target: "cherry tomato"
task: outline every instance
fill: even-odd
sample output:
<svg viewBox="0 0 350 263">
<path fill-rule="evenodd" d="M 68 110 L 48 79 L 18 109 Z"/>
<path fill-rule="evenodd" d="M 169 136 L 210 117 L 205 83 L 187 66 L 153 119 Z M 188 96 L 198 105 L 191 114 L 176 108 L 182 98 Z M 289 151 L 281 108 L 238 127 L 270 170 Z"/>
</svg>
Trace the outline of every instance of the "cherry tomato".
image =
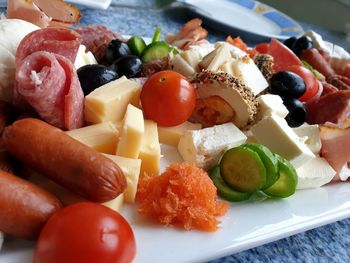
<svg viewBox="0 0 350 263">
<path fill-rule="evenodd" d="M 306 85 L 306 90 L 304 94 L 298 99 L 303 102 L 304 102 L 310 99 L 316 95 L 318 93 L 319 89 L 319 82 L 316 77 L 315 77 L 311 71 L 303 66 L 296 65 L 292 65 L 287 68 L 288 71 L 291 71 L 300 76 L 304 81 Z"/>
<path fill-rule="evenodd" d="M 176 126 L 188 120 L 194 110 L 196 101 L 196 95 L 194 87 L 187 81 L 185 77 L 178 73 L 173 71 L 161 71 L 154 74 L 150 77 L 148 79 L 143 86 L 140 97 L 143 110 L 146 117 L 153 120 L 161 126 Z"/>
<path fill-rule="evenodd" d="M 82 202 L 64 208 L 52 216 L 42 230 L 35 248 L 34 263 L 76 263 L 78 262 L 91 263 L 101 262 L 106 263 L 128 263 L 132 261 L 136 253 L 136 244 L 133 232 L 127 221 L 119 214 L 111 209 L 99 204 L 86 202 Z"/>
</svg>

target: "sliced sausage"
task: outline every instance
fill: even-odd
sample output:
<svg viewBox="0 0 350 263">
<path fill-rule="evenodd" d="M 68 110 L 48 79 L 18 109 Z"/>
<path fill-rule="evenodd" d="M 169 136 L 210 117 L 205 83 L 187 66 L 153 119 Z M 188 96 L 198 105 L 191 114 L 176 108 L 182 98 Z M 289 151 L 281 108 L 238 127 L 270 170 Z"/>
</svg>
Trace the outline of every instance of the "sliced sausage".
<svg viewBox="0 0 350 263">
<path fill-rule="evenodd" d="M 46 222 L 52 214 L 59 210 L 62 206 L 59 200 L 51 194 L 37 186 L 27 181 L 7 172 L 0 170 L 0 231 L 13 236 L 26 239 L 35 239 Z"/>
<path fill-rule="evenodd" d="M 126 180 L 122 171 L 118 165 L 106 157 L 83 144 L 72 138 L 61 130 L 50 125 L 40 120 L 31 118 L 26 118 L 15 122 L 10 126 L 6 127 L 2 136 L 4 148 L 17 158 L 35 170 L 75 193 L 80 195 L 91 201 L 101 202 L 105 202 L 113 199 L 125 190 L 126 186 Z"/>
<path fill-rule="evenodd" d="M 334 75 L 335 73 L 326 59 L 322 56 L 318 50 L 314 48 L 304 50 L 301 54 L 301 59 L 306 61 L 308 63 L 327 78 Z"/>
</svg>

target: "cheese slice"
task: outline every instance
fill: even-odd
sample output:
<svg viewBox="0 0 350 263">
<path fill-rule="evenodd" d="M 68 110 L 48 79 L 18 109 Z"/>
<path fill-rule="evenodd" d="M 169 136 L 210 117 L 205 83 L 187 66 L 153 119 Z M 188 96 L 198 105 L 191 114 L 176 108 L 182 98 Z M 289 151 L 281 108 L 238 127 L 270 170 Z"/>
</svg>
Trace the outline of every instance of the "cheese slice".
<svg viewBox="0 0 350 263">
<path fill-rule="evenodd" d="M 170 60 L 169 64 L 171 69 L 181 74 L 186 77 L 188 77 L 192 76 L 195 72 L 194 68 L 179 54 L 177 54 Z"/>
<path fill-rule="evenodd" d="M 91 148 L 99 152 L 110 154 L 115 154 L 119 135 L 120 124 L 116 125 L 110 122 L 104 122 L 106 123 L 97 124 L 65 132 L 70 136 Z M 119 129 L 117 128 L 119 125 Z"/>
<path fill-rule="evenodd" d="M 177 126 L 169 127 L 164 127 L 158 126 L 158 128 L 159 142 L 163 144 L 174 145 L 176 148 L 180 140 L 180 137 L 188 130 L 197 130 L 201 129 L 201 124 L 197 123 L 192 123 L 187 121 Z"/>
<path fill-rule="evenodd" d="M 157 124 L 153 121 L 149 120 L 145 120 L 144 125 L 144 135 L 142 139 L 141 149 L 140 150 L 139 157 L 142 161 L 141 168 L 141 174 L 140 172 L 141 177 L 145 175 L 154 176 L 159 174 L 161 153 L 158 135 Z"/>
<path fill-rule="evenodd" d="M 141 110 L 130 104 L 127 107 L 126 113 L 123 122 L 120 135 L 116 153 L 119 156 L 130 158 L 138 158 L 144 133 L 144 123 L 143 114 Z"/>
<path fill-rule="evenodd" d="M 189 64 L 195 71 L 199 71 L 199 67 L 198 65 L 202 57 L 199 51 L 195 49 L 188 49 L 190 50 L 186 50 L 181 53 L 182 58 L 186 60 Z"/>
<path fill-rule="evenodd" d="M 116 80 L 108 83 L 96 89 L 89 94 L 85 98 L 85 119 L 86 121 L 94 124 L 108 121 L 115 122 L 122 120 L 126 110 L 127 106 L 130 102 L 136 103 L 138 99 L 140 92 L 140 86 L 134 81 L 129 80 L 124 76 Z"/>
<path fill-rule="evenodd" d="M 221 65 L 230 60 L 231 59 L 231 55 L 229 45 L 231 44 L 222 44 L 221 46 L 217 48 L 217 51 L 215 56 L 211 61 L 207 68 L 209 70 L 213 71 L 217 71 Z"/>
<path fill-rule="evenodd" d="M 124 194 L 120 194 L 119 196 L 114 199 L 104 203 L 101 203 L 105 206 L 108 207 L 113 210 L 119 212 L 121 210 L 124 200 Z"/>
<path fill-rule="evenodd" d="M 290 161 L 295 168 L 299 168 L 300 167 L 314 158 L 316 157 L 305 144 L 301 142 L 299 137 L 288 125 L 284 118 L 274 115 L 264 118 L 251 128 L 252 135 L 256 138 L 258 142 L 268 147 L 271 151 L 280 155 Z"/>
<path fill-rule="evenodd" d="M 126 178 L 127 182 L 127 187 L 123 194 L 124 196 L 124 201 L 127 202 L 132 203 L 136 200 L 135 199 L 140 172 L 141 166 L 141 160 L 139 159 L 132 159 L 113 155 L 109 155 L 105 154 L 105 156 L 112 160 L 114 162 L 120 167 L 124 174 Z"/>
</svg>

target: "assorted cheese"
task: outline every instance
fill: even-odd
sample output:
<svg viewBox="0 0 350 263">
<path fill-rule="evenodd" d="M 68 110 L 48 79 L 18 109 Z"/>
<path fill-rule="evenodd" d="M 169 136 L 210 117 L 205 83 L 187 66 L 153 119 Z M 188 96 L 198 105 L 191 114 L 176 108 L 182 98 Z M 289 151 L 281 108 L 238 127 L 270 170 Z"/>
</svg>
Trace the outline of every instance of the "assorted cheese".
<svg viewBox="0 0 350 263">
<path fill-rule="evenodd" d="M 258 142 L 266 146 L 273 152 L 277 153 L 291 162 L 296 169 L 300 167 L 315 157 L 315 156 L 305 144 L 301 142 L 299 138 L 296 134 L 283 118 L 276 115 L 272 115 L 264 118 L 251 128 L 251 132 Z"/>
<path fill-rule="evenodd" d="M 144 133 L 144 123 L 143 114 L 141 110 L 130 104 L 129 104 L 126 111 L 121 130 L 120 136 L 116 153 L 117 155 L 129 158 L 138 158 L 140 151 L 142 140 Z"/>
<path fill-rule="evenodd" d="M 225 123 L 227 124 L 217 125 L 212 127 L 199 130 L 187 130 L 180 139 L 178 146 L 178 150 L 185 161 L 194 164 L 199 167 L 208 170 L 214 166 L 218 162 L 220 158 L 227 149 L 241 145 L 246 141 L 247 137 L 232 123 Z"/>
<path fill-rule="evenodd" d="M 159 140 L 160 143 L 165 144 L 171 145 L 177 147 L 178 144 L 182 135 L 188 130 L 198 130 L 202 129 L 201 124 L 196 123 L 192 123 L 187 121 L 177 126 L 169 127 L 164 127 L 158 126 L 158 130 Z"/>
<path fill-rule="evenodd" d="M 95 124 L 104 122 L 108 121 L 113 122 L 121 121 L 125 114 L 126 108 L 128 104 L 134 102 L 138 102 L 138 98 L 140 94 L 140 86 L 135 81 L 129 80 L 124 76 L 116 80 L 110 82 L 96 89 L 89 94 L 85 98 L 85 110 L 84 115 L 87 122 Z"/>
</svg>

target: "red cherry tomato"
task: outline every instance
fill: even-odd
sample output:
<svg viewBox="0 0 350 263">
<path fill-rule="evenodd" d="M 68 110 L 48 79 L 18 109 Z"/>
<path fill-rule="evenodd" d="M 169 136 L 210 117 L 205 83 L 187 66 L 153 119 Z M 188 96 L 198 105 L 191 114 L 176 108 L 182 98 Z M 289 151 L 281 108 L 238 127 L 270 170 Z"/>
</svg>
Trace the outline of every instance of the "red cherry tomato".
<svg viewBox="0 0 350 263">
<path fill-rule="evenodd" d="M 146 117 L 153 120 L 161 126 L 176 126 L 188 120 L 194 110 L 196 101 L 196 95 L 194 87 L 187 81 L 185 77 L 178 73 L 173 71 L 161 71 L 154 74 L 150 77 L 148 79 L 143 86 L 140 97 L 143 110 Z"/>
<path fill-rule="evenodd" d="M 303 66 L 296 65 L 292 65 L 287 68 L 288 71 L 291 71 L 300 76 L 304 81 L 306 85 L 306 90 L 304 94 L 298 99 L 303 102 L 307 101 L 313 97 L 318 93 L 320 87 L 319 86 L 319 82 L 316 77 L 315 77 L 311 71 Z"/>
<path fill-rule="evenodd" d="M 118 213 L 108 208 L 96 203 L 82 202 L 64 208 L 52 216 L 42 230 L 35 248 L 34 263 L 75 263 L 79 262 L 90 263 L 102 262 L 105 263 L 130 263 L 136 255 L 136 244 L 133 232 L 127 221 Z"/>
</svg>

